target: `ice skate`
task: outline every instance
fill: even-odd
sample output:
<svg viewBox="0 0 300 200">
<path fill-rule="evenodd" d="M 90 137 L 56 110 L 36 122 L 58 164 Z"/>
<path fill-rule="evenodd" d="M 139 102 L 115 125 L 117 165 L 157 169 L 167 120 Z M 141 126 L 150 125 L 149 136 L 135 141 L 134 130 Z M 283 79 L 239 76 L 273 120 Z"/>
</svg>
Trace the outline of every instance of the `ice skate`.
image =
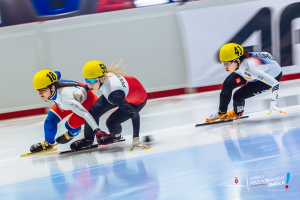
<svg viewBox="0 0 300 200">
<path fill-rule="evenodd" d="M 71 150 L 75 150 L 74 151 L 86 148 L 90 148 L 92 145 L 94 141 L 95 140 L 88 140 L 84 138 L 81 139 L 74 142 L 70 145 Z"/>
<path fill-rule="evenodd" d="M 56 142 L 60 144 L 64 144 L 67 143 L 72 140 L 75 136 L 71 136 L 69 133 L 69 131 L 66 132 L 60 136 L 55 139 Z"/>
<path fill-rule="evenodd" d="M 99 146 L 100 145 L 107 145 L 113 143 L 117 141 L 117 139 L 113 137 L 110 136 L 112 135 L 105 133 L 107 132 L 101 131 L 100 130 L 96 132 L 96 138 Z"/>
<path fill-rule="evenodd" d="M 219 112 L 211 114 L 212 115 L 207 116 L 206 121 L 206 123 L 210 123 L 218 120 L 223 121 L 225 121 L 230 120 L 235 118 L 238 119 L 242 116 L 240 115 L 236 115 L 235 111 L 233 110 L 229 111 L 227 113 L 223 113 L 223 115 L 219 110 Z"/>
<path fill-rule="evenodd" d="M 43 142 L 37 143 L 35 144 L 30 147 L 31 154 L 32 153 L 37 153 L 43 151 L 45 151 L 53 149 L 54 143 L 50 143 L 46 141 L 41 141 Z"/>
</svg>

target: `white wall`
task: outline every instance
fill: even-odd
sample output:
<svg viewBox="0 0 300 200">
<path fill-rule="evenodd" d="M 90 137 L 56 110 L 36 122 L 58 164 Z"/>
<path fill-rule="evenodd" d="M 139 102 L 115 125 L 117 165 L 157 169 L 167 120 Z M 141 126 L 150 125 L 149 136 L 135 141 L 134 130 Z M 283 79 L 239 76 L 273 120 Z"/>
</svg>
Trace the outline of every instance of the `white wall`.
<svg viewBox="0 0 300 200">
<path fill-rule="evenodd" d="M 71 18 L 63 20 L 53 21 L 47 22 L 43 31 L 47 36 L 49 42 L 50 58 L 48 58 L 51 62 L 49 67 L 61 69 L 63 74 L 70 74 L 73 79 L 83 81 L 82 72 L 82 67 L 87 61 L 95 59 L 103 61 L 108 66 L 114 61 L 123 60 L 124 64 L 128 65 L 124 70 L 129 74 L 136 77 L 141 81 L 148 91 L 164 90 L 163 86 L 171 89 L 185 86 L 185 73 L 183 55 L 178 26 L 174 10 L 175 4 L 166 5 L 114 12 L 85 16 Z M 71 75 L 70 68 L 74 71 Z M 179 73 L 173 73 L 174 71 Z"/>
<path fill-rule="evenodd" d="M 33 88 L 32 83 L 33 76 L 38 70 L 42 69 L 42 63 L 39 56 L 41 51 L 41 44 L 42 42 L 38 31 L 39 23 L 31 23 L 33 24 L 28 24 L 9 27 L 4 28 L 0 28 L 0 77 L 1 75 L 0 82 L 1 85 L 0 90 L 0 113 L 4 113 L 19 110 L 24 110 L 36 107 L 44 107 L 48 104 L 42 102 Z"/>
<path fill-rule="evenodd" d="M 186 77 L 184 57 L 181 38 L 176 13 L 179 10 L 224 4 L 242 2 L 235 0 L 204 0 L 199 2 L 194 2 L 178 7 L 176 3 L 105 13 L 82 16 L 64 19 L 13 26 L 0 28 L 0 66 L 1 82 L 0 92 L 1 96 L 0 113 L 16 111 L 50 106 L 50 103 L 42 102 L 32 86 L 32 79 L 35 73 L 42 69 L 59 70 L 62 74 L 62 78 L 75 80 L 83 82 L 82 69 L 85 63 L 90 60 L 101 60 L 108 66 L 114 61 L 122 60 L 128 66 L 124 69 L 127 74 L 138 78 L 149 92 L 165 90 L 186 87 Z"/>
</svg>

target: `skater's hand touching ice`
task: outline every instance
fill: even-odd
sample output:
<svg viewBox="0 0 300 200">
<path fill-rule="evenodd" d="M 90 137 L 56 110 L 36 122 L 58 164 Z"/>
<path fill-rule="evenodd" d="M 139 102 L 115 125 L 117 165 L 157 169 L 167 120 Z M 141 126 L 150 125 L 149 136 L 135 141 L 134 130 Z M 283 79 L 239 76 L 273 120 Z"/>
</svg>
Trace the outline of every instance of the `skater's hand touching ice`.
<svg viewBox="0 0 300 200">
<path fill-rule="evenodd" d="M 141 144 L 140 139 L 139 141 L 139 137 L 134 137 L 133 140 L 131 149 L 128 151 L 132 151 L 135 147 L 139 147 L 143 149 L 143 150 L 148 149 L 150 149 L 150 147 L 148 147 L 145 145 Z"/>
<path fill-rule="evenodd" d="M 78 90 L 73 94 L 75 99 L 76 100 L 81 103 L 82 103 L 86 100 L 87 96 L 87 93 L 85 88 L 84 87 L 80 87 L 80 89 Z"/>
<path fill-rule="evenodd" d="M 281 110 L 278 106 L 277 104 L 277 100 L 271 100 L 270 108 L 268 113 L 266 114 L 269 115 L 273 110 L 283 114 L 286 114 L 286 112 Z"/>
</svg>

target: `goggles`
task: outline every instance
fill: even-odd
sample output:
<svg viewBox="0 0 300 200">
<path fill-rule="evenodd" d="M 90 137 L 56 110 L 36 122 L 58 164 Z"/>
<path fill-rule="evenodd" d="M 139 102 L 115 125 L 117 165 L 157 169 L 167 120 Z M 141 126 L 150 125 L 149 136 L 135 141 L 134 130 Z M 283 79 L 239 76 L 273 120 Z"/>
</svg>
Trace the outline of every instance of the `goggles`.
<svg viewBox="0 0 300 200">
<path fill-rule="evenodd" d="M 223 62 L 221 62 L 223 66 L 229 66 L 234 62 L 237 60 L 235 58 L 235 60 Z"/>
<path fill-rule="evenodd" d="M 47 88 L 43 88 L 41 89 L 37 89 L 38 92 L 45 92 Z"/>
<path fill-rule="evenodd" d="M 95 78 L 97 79 L 85 79 L 86 83 L 88 84 L 89 83 L 93 84 L 98 82 L 99 80 L 99 78 Z"/>
</svg>

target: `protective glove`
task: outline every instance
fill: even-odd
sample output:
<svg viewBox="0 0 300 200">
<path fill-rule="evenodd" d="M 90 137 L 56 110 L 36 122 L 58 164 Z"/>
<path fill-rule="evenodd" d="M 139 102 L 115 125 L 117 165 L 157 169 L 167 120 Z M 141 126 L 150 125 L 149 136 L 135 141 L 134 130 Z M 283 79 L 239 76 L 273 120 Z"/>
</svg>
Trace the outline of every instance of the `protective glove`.
<svg viewBox="0 0 300 200">
<path fill-rule="evenodd" d="M 277 100 L 271 100 L 270 108 L 268 113 L 267 114 L 267 115 L 271 115 L 269 114 L 274 110 L 280 112 L 278 113 L 286 114 L 286 112 L 281 110 L 278 106 L 277 104 Z"/>
<path fill-rule="evenodd" d="M 85 88 L 84 87 L 80 87 L 80 89 L 76 91 L 73 95 L 75 99 L 76 100 L 81 103 L 82 103 L 86 100 L 87 96 L 87 93 Z"/>
<path fill-rule="evenodd" d="M 136 147 L 139 147 L 143 149 L 143 150 L 152 148 L 150 147 L 145 146 L 147 145 L 142 145 L 139 139 L 139 137 L 134 137 L 133 140 L 131 149 L 128 150 L 131 151 Z"/>
</svg>

